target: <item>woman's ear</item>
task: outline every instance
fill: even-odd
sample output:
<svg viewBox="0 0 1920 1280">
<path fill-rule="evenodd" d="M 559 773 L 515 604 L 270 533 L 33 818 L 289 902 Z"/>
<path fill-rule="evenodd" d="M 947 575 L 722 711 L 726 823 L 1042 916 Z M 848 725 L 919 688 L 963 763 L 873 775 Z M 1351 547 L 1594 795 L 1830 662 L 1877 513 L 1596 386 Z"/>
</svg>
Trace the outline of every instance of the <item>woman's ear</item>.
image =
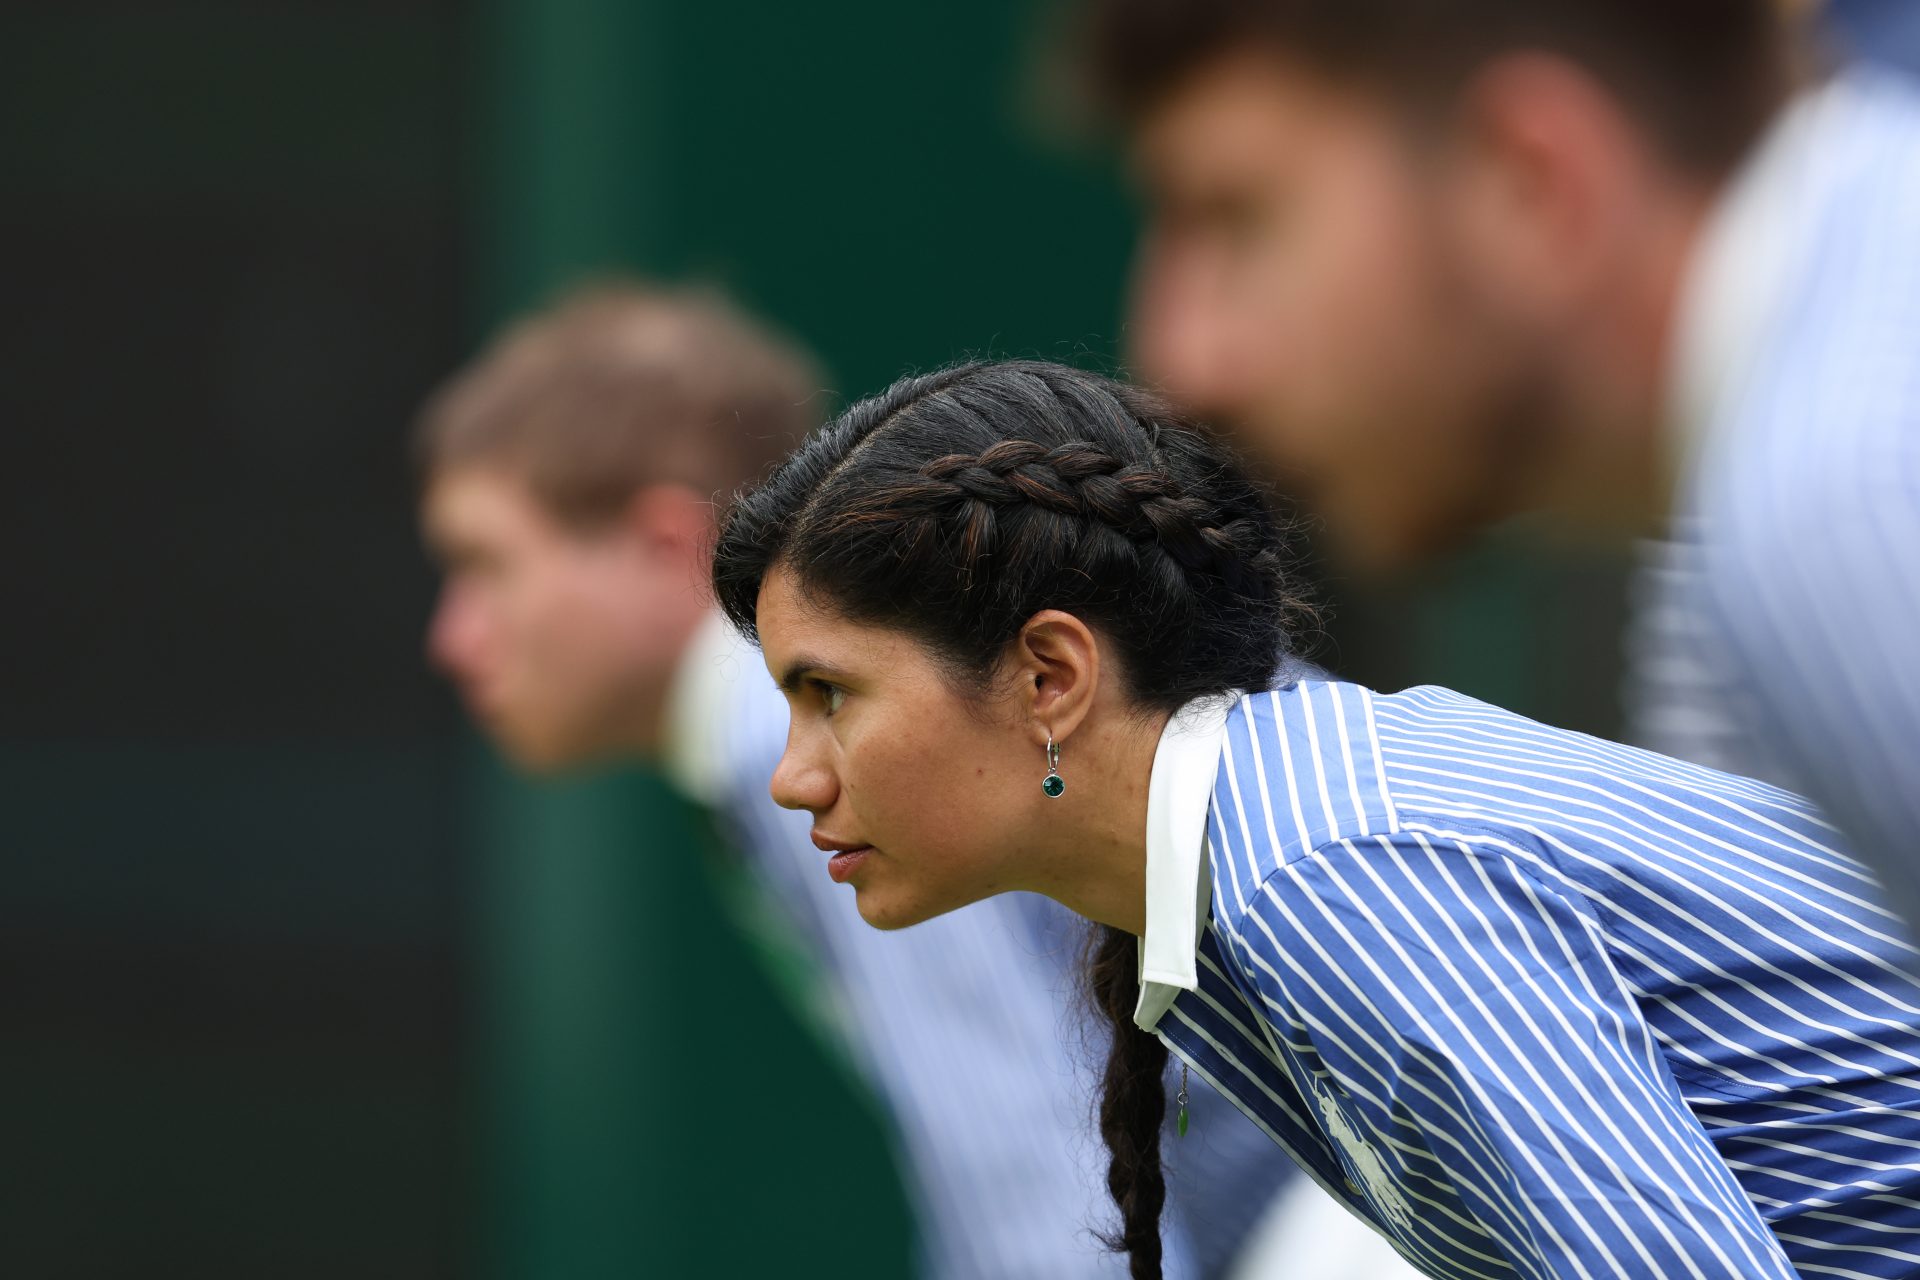
<svg viewBox="0 0 1920 1280">
<path fill-rule="evenodd" d="M 1011 658 L 1015 669 L 1018 712 L 1028 720 L 1037 746 L 1044 746 L 1049 735 L 1063 743 L 1091 710 L 1102 669 L 1100 644 L 1094 632 L 1076 616 L 1057 610 L 1042 610 L 1024 624 L 1015 641 Z"/>
</svg>

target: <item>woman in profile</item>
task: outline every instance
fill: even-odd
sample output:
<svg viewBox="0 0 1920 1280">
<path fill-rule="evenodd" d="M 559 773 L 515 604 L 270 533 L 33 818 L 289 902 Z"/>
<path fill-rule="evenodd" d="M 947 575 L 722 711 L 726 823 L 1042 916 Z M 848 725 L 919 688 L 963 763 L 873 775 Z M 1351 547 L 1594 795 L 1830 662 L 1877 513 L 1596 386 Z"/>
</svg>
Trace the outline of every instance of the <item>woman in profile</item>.
<svg viewBox="0 0 1920 1280">
<path fill-rule="evenodd" d="M 715 557 L 715 590 L 733 622 L 758 642 L 792 709 L 788 748 L 771 783 L 776 801 L 813 814 L 815 842 L 870 924 L 897 929 L 1007 890 L 1047 893 L 1097 925 L 1088 985 L 1114 1031 L 1100 1112 L 1120 1230 L 1135 1277 L 1158 1277 L 1166 1052 L 1232 1098 L 1318 1181 L 1432 1277 L 1756 1278 L 1920 1277 L 1920 962 L 1872 880 L 1803 801 L 1767 786 L 1544 726 L 1437 687 L 1384 695 L 1333 680 L 1273 685 L 1298 618 L 1281 531 L 1233 459 L 1139 390 L 1054 364 L 973 364 L 904 380 L 818 432 L 728 515 Z"/>
</svg>

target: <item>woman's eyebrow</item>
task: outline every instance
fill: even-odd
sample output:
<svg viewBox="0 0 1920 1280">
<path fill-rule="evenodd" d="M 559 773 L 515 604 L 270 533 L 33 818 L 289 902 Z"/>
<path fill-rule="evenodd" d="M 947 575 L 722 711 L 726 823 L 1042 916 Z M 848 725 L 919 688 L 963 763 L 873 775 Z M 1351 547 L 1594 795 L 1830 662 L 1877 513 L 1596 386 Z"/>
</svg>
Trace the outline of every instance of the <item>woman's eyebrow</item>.
<svg viewBox="0 0 1920 1280">
<path fill-rule="evenodd" d="M 780 689 L 784 692 L 791 694 L 798 692 L 803 681 L 811 676 L 837 683 L 844 681 L 846 674 L 831 665 L 805 655 L 799 655 L 788 664 L 778 682 Z"/>
</svg>

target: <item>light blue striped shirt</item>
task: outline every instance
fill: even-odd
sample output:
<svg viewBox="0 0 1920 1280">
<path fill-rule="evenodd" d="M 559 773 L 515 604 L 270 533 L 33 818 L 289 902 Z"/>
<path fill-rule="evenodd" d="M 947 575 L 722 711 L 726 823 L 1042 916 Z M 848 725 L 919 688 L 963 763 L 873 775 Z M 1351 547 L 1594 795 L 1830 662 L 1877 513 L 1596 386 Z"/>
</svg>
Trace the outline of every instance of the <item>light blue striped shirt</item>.
<svg viewBox="0 0 1920 1280">
<path fill-rule="evenodd" d="M 1351 684 L 1320 681 L 1186 709 L 1163 735 L 1149 798 L 1147 929 L 1139 1020 L 1243 1108 L 1312 1175 L 1434 1277 L 1744 1280 L 1920 1277 L 1920 990 L 1908 971 L 1917 958 L 1873 880 L 1804 801 L 1770 786 L 1549 727 L 1435 687 L 1383 697 Z"/>
<path fill-rule="evenodd" d="M 674 699 L 671 770 L 680 787 L 715 809 L 750 868 L 818 967 L 829 1020 L 891 1114 L 919 1221 L 923 1274 L 936 1280 L 1073 1280 L 1124 1277 L 1126 1262 L 1097 1243 L 1092 1231 L 1114 1217 L 1104 1186 L 1106 1156 L 1093 1123 L 1098 1044 L 1089 1038 L 1074 984 L 1085 927 L 1063 907 L 1033 895 L 1004 895 L 896 933 L 876 930 L 861 919 L 849 890 L 832 882 L 809 836 L 810 817 L 774 806 L 767 785 L 785 746 L 789 710 L 759 658 L 715 618 L 691 645 Z M 1173 1280 L 1221 1275 L 1268 1204 L 1294 1173 L 1290 1162 L 1225 1100 L 1196 1086 L 1191 1114 L 1202 1129 L 1170 1152 L 1167 1275 Z"/>
<path fill-rule="evenodd" d="M 1920 570 L 1920 85 L 1890 74 L 1857 70 L 1809 94 L 1786 113 L 1713 219 L 1681 313 L 1675 419 L 1688 477 L 1672 540 L 1644 576 L 1628 701 L 1635 740 L 1677 755 L 1779 782 L 1816 800 L 1881 876 L 1911 920 L 1920 921 Z"/>
</svg>

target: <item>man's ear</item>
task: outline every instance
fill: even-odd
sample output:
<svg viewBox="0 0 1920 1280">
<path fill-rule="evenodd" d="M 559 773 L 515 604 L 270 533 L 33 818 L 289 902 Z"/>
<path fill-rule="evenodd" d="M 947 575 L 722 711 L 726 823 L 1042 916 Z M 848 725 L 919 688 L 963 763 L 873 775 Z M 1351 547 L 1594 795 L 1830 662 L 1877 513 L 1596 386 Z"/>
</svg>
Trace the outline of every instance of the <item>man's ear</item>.
<svg viewBox="0 0 1920 1280">
<path fill-rule="evenodd" d="M 1102 673 L 1102 649 L 1094 632 L 1076 616 L 1057 610 L 1042 610 L 1027 621 L 1015 639 L 1012 657 L 1017 682 L 1016 691 L 1020 713 L 1026 717 L 1036 745 L 1044 747 L 1049 735 L 1057 742 L 1064 742 L 1090 712 Z"/>
<path fill-rule="evenodd" d="M 1596 273 L 1609 272 L 1634 185 L 1642 179 L 1645 147 L 1624 108 L 1593 76 L 1569 60 L 1547 54 L 1515 54 L 1492 61 L 1472 78 L 1463 94 L 1459 116 L 1461 136 L 1474 175 L 1468 212 L 1477 263 L 1488 284 L 1532 311 L 1548 314 L 1580 300 L 1594 285 Z"/>
<path fill-rule="evenodd" d="M 685 485 L 663 484 L 642 487 L 631 497 L 619 520 L 624 532 L 651 553 L 667 558 L 689 562 L 704 581 L 707 556 L 710 552 L 715 525 L 715 505 Z"/>
</svg>

